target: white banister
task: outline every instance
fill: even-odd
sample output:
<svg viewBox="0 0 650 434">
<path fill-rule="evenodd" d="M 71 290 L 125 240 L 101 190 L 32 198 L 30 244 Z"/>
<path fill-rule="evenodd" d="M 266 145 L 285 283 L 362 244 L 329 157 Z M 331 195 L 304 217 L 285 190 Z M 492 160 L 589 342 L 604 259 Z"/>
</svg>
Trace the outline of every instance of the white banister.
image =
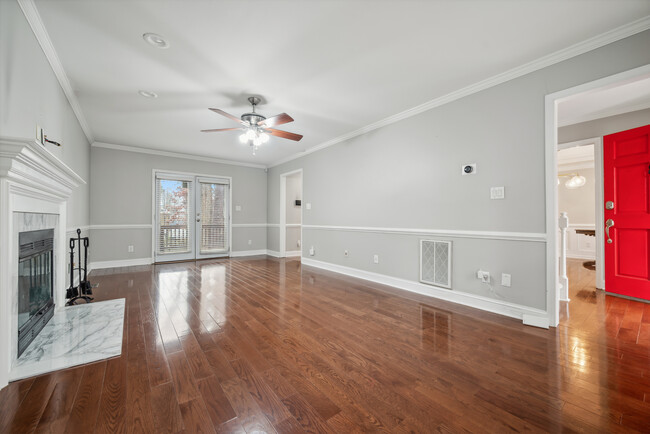
<svg viewBox="0 0 650 434">
<path fill-rule="evenodd" d="M 567 229 L 569 225 L 569 220 L 567 212 L 562 212 L 559 218 L 560 238 L 560 259 L 559 270 L 560 300 L 565 301 L 569 301 L 569 285 L 567 273 Z"/>
</svg>

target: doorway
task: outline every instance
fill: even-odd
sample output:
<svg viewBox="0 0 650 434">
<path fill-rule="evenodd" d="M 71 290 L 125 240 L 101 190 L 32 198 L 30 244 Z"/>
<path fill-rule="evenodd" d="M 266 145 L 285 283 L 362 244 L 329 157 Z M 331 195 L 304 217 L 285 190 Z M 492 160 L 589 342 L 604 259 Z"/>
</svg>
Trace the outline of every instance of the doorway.
<svg viewBox="0 0 650 434">
<path fill-rule="evenodd" d="M 231 179 L 226 177 L 214 177 L 183 173 L 154 171 L 153 182 L 154 195 L 153 216 L 153 240 L 154 262 L 184 261 L 229 256 L 231 241 Z"/>
<path fill-rule="evenodd" d="M 545 123 L 546 215 L 546 236 L 547 240 L 546 257 L 546 278 L 549 289 L 547 293 L 547 313 L 550 326 L 557 326 L 559 321 L 560 295 L 558 280 L 558 241 L 556 237 L 558 224 L 558 187 L 557 180 L 558 176 L 557 159 L 558 133 L 558 106 L 579 95 L 587 96 L 597 91 L 604 91 L 650 78 L 650 65 L 641 67 L 551 94 L 546 96 Z M 604 234 L 604 223 L 596 220 L 596 241 L 601 244 Z M 601 212 L 604 204 L 601 200 L 596 206 Z M 602 167 L 602 161 L 596 161 L 596 167 Z M 595 158 L 598 159 L 598 151 Z"/>
<path fill-rule="evenodd" d="M 302 177 L 303 173 L 302 168 L 294 171 L 288 172 L 280 175 L 280 228 L 279 257 L 289 257 L 302 256 L 302 196 L 303 182 Z"/>
</svg>

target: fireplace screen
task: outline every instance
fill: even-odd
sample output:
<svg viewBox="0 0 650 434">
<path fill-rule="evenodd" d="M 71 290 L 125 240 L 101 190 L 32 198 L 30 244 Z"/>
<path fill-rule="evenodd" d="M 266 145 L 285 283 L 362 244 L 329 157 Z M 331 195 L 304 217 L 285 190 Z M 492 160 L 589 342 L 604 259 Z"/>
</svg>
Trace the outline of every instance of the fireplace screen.
<svg viewBox="0 0 650 434">
<path fill-rule="evenodd" d="M 19 233 L 18 297 L 18 356 L 22 353 L 51 317 L 53 312 L 53 229 Z"/>
</svg>

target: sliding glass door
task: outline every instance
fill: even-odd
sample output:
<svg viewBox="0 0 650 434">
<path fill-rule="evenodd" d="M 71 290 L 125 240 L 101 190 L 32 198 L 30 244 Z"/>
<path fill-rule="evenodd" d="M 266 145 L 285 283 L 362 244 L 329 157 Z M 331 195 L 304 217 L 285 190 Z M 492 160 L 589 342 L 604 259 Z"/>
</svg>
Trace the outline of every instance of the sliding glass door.
<svg viewBox="0 0 650 434">
<path fill-rule="evenodd" d="M 230 255 L 230 180 L 226 178 L 215 178 L 199 177 L 191 175 L 156 172 L 155 177 L 155 213 L 154 217 L 155 261 L 159 262 L 189 260 Z"/>
</svg>

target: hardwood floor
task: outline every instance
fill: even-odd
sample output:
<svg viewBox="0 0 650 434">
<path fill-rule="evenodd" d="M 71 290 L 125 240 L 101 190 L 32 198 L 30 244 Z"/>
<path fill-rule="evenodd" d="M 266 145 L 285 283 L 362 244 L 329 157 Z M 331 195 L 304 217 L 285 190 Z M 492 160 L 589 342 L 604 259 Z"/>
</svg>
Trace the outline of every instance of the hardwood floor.
<svg viewBox="0 0 650 434">
<path fill-rule="evenodd" d="M 259 257 L 107 270 L 92 275 L 97 301 L 118 298 L 127 299 L 122 357 L 12 383 L 0 392 L 0 432 L 66 432 L 70 433 L 163 432 L 401 432 L 587 432 L 650 431 L 650 305 L 609 296 L 594 288 L 594 272 L 583 268 L 580 261 L 570 262 L 571 302 L 562 306 L 562 325 L 551 331 L 524 326 L 519 321 L 299 265 L 298 261 Z"/>
</svg>

